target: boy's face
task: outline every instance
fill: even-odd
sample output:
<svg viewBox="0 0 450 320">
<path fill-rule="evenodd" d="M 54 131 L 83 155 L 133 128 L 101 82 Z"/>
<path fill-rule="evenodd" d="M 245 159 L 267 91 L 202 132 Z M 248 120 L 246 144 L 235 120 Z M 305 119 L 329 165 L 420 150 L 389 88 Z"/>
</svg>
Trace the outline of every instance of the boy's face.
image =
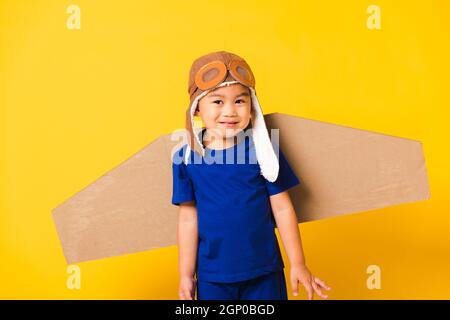
<svg viewBox="0 0 450 320">
<path fill-rule="evenodd" d="M 200 99 L 195 115 L 200 116 L 208 131 L 213 131 L 216 137 L 226 139 L 234 136 L 247 127 L 250 121 L 252 108 L 251 105 L 250 89 L 238 83 L 218 88 L 210 92 L 204 97 Z"/>
</svg>

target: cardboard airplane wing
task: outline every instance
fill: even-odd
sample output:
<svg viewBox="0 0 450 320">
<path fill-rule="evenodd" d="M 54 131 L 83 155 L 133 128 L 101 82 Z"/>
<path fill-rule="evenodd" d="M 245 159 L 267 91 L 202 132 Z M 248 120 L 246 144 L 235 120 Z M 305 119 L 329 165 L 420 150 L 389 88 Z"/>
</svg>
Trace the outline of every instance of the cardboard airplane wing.
<svg viewBox="0 0 450 320">
<path fill-rule="evenodd" d="M 424 156 L 421 142 L 359 129 L 278 113 L 264 115 L 268 130 L 279 129 L 280 148 L 302 184 L 289 190 L 299 223 L 386 207 L 399 204 L 428 199 L 430 195 Z M 53 218 L 66 260 L 69 264 L 145 251 L 168 246 L 176 245 L 178 207 L 171 204 L 172 188 L 171 160 L 174 148 L 180 142 L 171 140 L 171 133 L 160 137 L 52 210 Z"/>
</svg>

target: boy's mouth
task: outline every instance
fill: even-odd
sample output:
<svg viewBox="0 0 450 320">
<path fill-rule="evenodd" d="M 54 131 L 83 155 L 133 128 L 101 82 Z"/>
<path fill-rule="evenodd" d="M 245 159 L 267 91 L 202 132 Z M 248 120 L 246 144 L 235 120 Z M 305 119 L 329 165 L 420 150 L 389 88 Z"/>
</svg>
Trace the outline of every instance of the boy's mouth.
<svg viewBox="0 0 450 320">
<path fill-rule="evenodd" d="M 228 121 L 226 122 L 218 122 L 221 124 L 227 127 L 233 127 L 237 124 L 239 123 L 237 121 L 233 122 L 228 122 Z"/>
</svg>

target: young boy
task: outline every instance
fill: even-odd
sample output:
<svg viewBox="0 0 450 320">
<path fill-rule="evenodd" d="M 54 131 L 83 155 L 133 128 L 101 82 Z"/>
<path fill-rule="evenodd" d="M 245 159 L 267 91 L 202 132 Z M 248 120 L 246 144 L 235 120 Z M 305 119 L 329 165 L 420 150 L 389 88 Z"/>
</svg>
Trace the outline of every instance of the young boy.
<svg viewBox="0 0 450 320">
<path fill-rule="evenodd" d="M 277 156 L 270 140 L 262 112 L 254 89 L 255 83 L 253 73 L 244 59 L 232 53 L 221 51 L 208 54 L 195 60 L 190 71 L 189 86 L 190 104 L 186 114 L 186 129 L 189 134 L 188 142 L 175 152 L 172 160 L 173 178 L 172 204 L 180 206 L 178 232 L 180 284 L 179 289 L 180 299 L 193 299 L 197 288 L 197 299 L 230 299 L 237 300 L 260 299 L 287 299 L 284 265 L 274 229 L 275 220 L 291 266 L 290 279 L 293 292 L 297 296 L 299 281 L 304 286 L 312 300 L 314 291 L 323 298 L 328 298 L 320 289 L 331 290 L 323 281 L 312 275 L 306 266 L 296 216 L 287 190 L 300 183 L 279 148 Z M 194 132 L 194 116 L 200 116 L 205 126 L 198 132 Z"/>
</svg>

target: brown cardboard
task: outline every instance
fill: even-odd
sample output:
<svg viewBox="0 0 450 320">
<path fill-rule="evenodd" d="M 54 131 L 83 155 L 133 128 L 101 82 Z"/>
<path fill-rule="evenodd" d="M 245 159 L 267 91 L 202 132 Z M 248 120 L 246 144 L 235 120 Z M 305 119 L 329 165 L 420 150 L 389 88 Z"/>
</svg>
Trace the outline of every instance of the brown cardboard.
<svg viewBox="0 0 450 320">
<path fill-rule="evenodd" d="M 280 147 L 302 184 L 289 190 L 299 223 L 381 208 L 398 204 L 429 199 L 430 195 L 425 163 L 421 142 L 417 141 L 279 113 L 264 115 L 268 129 L 279 129 Z M 171 154 L 174 146 L 180 142 L 171 140 L 171 133 L 160 137 L 51 211 L 66 260 L 69 264 L 150 250 L 176 244 L 176 235 L 178 208 L 171 204 L 172 188 Z"/>
</svg>

